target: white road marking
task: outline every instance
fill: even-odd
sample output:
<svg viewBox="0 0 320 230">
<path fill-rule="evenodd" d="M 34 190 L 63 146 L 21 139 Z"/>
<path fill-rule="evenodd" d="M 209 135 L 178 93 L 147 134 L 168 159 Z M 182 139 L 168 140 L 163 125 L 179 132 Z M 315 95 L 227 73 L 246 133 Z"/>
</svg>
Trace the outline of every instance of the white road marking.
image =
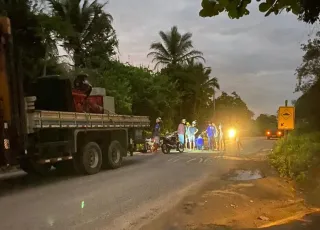
<svg viewBox="0 0 320 230">
<path fill-rule="evenodd" d="M 197 160 L 197 158 L 193 158 L 189 160 L 185 163 L 188 163 L 192 161 Z"/>
<path fill-rule="evenodd" d="M 179 157 L 173 157 L 169 159 L 168 158 L 168 162 L 173 162 L 175 160 L 181 158 Z"/>
<path fill-rule="evenodd" d="M 203 163 L 206 164 L 207 162 L 211 163 L 212 161 L 212 159 L 210 158 L 206 158 Z"/>
<path fill-rule="evenodd" d="M 176 158 L 172 161 L 170 162 L 174 163 L 182 159 L 183 158 L 178 157 Z"/>
</svg>

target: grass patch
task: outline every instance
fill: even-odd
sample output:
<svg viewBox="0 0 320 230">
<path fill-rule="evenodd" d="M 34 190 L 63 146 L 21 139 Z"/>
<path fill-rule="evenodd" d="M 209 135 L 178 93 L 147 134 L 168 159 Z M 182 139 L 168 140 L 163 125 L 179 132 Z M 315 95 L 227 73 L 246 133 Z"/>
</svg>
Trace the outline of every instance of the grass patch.
<svg viewBox="0 0 320 230">
<path fill-rule="evenodd" d="M 286 137 L 281 139 L 276 142 L 272 152 L 269 156 L 269 160 L 271 164 L 276 168 L 282 177 L 288 177 L 297 180 L 298 182 L 302 182 L 306 180 L 311 169 L 315 168 L 320 166 L 320 132 L 303 134 L 296 132 L 292 132 Z"/>
</svg>

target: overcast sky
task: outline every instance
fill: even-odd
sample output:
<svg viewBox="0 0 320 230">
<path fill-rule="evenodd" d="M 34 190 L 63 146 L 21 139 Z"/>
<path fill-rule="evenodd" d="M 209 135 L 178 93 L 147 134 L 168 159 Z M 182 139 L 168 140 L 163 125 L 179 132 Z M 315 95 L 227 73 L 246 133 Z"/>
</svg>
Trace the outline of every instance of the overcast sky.
<svg viewBox="0 0 320 230">
<path fill-rule="evenodd" d="M 278 106 L 283 104 L 285 99 L 294 99 L 299 96 L 293 93 L 296 81 L 294 74 L 295 69 L 301 62 L 302 52 L 299 45 L 308 39 L 308 35 L 312 33 L 314 28 L 296 20 L 295 16 L 288 14 L 277 16 L 270 16 L 266 18 L 256 10 L 256 6 L 252 5 L 250 15 L 239 20 L 231 20 L 225 14 L 212 18 L 202 18 L 198 16 L 201 0 L 109 0 L 106 10 L 111 13 L 114 18 L 114 26 L 117 32 L 120 43 L 120 59 L 136 65 L 149 65 L 151 60 L 146 57 L 151 43 L 160 40 L 158 33 L 161 30 L 168 31 L 173 25 L 177 25 L 181 33 L 189 32 L 193 34 L 194 47 L 203 52 L 206 60 L 206 65 L 211 67 L 215 76 L 219 79 L 221 90 L 228 92 L 236 91 L 256 115 L 263 113 L 275 114 Z"/>
</svg>

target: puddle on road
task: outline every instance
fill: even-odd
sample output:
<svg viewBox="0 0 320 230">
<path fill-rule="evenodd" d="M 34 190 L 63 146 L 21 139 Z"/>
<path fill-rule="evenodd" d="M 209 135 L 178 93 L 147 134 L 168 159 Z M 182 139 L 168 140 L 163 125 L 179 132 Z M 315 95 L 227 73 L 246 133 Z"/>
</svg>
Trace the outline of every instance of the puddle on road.
<svg viewBox="0 0 320 230">
<path fill-rule="evenodd" d="M 257 169 L 255 170 L 236 170 L 230 173 L 224 178 L 225 180 L 240 181 L 246 181 L 260 179 L 265 177 L 261 171 Z"/>
</svg>

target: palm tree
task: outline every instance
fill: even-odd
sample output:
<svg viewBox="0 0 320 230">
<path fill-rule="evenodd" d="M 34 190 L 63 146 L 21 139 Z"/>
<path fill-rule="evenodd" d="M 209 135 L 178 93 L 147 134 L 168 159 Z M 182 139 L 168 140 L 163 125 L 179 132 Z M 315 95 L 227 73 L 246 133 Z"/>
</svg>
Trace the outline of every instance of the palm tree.
<svg viewBox="0 0 320 230">
<path fill-rule="evenodd" d="M 113 19 L 111 15 L 105 12 L 103 8 L 107 3 L 102 4 L 98 2 L 98 0 L 91 1 L 87 0 L 48 0 L 51 7 L 53 16 L 60 18 L 65 23 L 64 28 L 60 29 L 59 34 L 65 49 L 70 53 L 73 58 L 75 67 L 85 67 L 86 49 L 91 46 L 93 42 L 102 40 L 105 34 L 111 31 L 112 36 L 115 36 L 113 28 L 111 24 Z"/>
<path fill-rule="evenodd" d="M 195 63 L 193 59 L 192 59 L 187 62 L 187 67 L 192 74 L 192 78 L 189 86 L 191 90 L 191 94 L 193 99 L 193 114 L 197 114 L 196 112 L 199 108 L 201 106 L 205 107 L 208 103 L 208 99 L 213 99 L 217 89 L 219 90 L 220 86 L 216 77 L 212 77 L 210 76 L 212 72 L 211 68 L 210 67 L 206 67 L 201 63 Z"/>
<path fill-rule="evenodd" d="M 193 45 L 191 40 L 192 34 L 190 33 L 180 34 L 178 30 L 177 26 L 173 26 L 169 32 L 160 31 L 159 34 L 163 42 L 155 42 L 151 44 L 150 49 L 152 50 L 147 56 L 153 56 L 152 62 L 156 62 L 155 69 L 160 65 L 168 66 L 171 65 L 176 66 L 174 65 L 186 63 L 187 60 L 192 59 L 200 59 L 204 61 L 206 60 L 203 57 L 203 53 L 199 51 L 193 49 Z"/>
</svg>

